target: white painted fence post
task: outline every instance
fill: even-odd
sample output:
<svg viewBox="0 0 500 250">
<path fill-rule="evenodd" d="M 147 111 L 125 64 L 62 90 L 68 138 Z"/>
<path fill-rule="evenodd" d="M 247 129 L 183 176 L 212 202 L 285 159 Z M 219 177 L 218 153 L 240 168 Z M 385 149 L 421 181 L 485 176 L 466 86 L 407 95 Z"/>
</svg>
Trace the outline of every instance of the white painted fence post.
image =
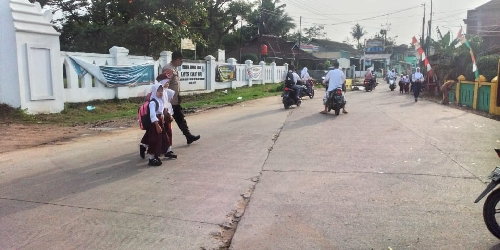
<svg viewBox="0 0 500 250">
<path fill-rule="evenodd" d="M 209 55 L 205 57 L 206 63 L 206 90 L 211 91 L 209 92 L 214 92 L 216 88 L 216 83 L 215 79 L 216 73 L 216 69 L 217 63 L 216 65 L 215 57 Z"/>
<path fill-rule="evenodd" d="M 113 65 L 127 65 L 128 63 L 128 58 L 129 50 L 123 47 L 120 47 L 114 46 L 108 50 L 113 57 Z M 115 87 L 115 98 L 120 99 L 127 99 L 128 97 L 128 89 L 124 87 Z"/>
<path fill-rule="evenodd" d="M 247 72 L 247 74 L 249 69 L 250 71 L 250 69 L 253 65 L 253 61 L 249 60 L 246 60 L 245 63 Z M 253 82 L 251 81 L 253 81 L 251 77 L 248 76 L 248 86 L 251 87 Z"/>
<path fill-rule="evenodd" d="M 273 62 L 269 65 L 271 65 L 271 75 L 273 85 L 275 82 L 276 84 L 277 76 L 276 67 L 276 63 L 274 62 Z"/>
<path fill-rule="evenodd" d="M 226 60 L 229 65 L 234 67 L 236 73 L 237 60 L 234 58 L 230 58 Z M 231 88 L 234 89 L 238 87 L 237 84 L 238 83 L 237 79 L 236 79 L 231 82 Z"/>
<path fill-rule="evenodd" d="M 266 78 L 266 63 L 263 61 L 262 61 L 258 64 L 260 65 L 262 69 L 261 80 L 261 84 L 265 84 Z"/>
</svg>

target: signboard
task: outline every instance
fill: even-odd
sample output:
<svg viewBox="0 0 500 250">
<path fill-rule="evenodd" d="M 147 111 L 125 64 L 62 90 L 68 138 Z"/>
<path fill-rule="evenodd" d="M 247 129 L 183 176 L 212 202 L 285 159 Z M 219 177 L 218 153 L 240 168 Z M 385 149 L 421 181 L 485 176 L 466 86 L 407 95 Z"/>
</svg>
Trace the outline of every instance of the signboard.
<svg viewBox="0 0 500 250">
<path fill-rule="evenodd" d="M 315 52 L 319 52 L 319 46 L 312 45 L 306 44 L 301 44 L 300 47 L 300 49 L 306 52 L 311 53 Z"/>
<path fill-rule="evenodd" d="M 180 68 L 179 72 L 180 78 L 180 83 L 183 90 L 194 90 L 205 89 L 206 85 L 206 73 L 204 64 L 196 63 L 189 63 L 185 62 Z"/>
<path fill-rule="evenodd" d="M 366 52 L 375 53 L 385 52 L 385 47 L 384 45 L 385 43 L 383 39 L 371 39 L 366 41 L 366 46 L 365 50 Z"/>
<path fill-rule="evenodd" d="M 261 80 L 262 78 L 262 67 L 260 66 L 254 66 L 252 67 L 247 67 L 247 80 Z"/>
<path fill-rule="evenodd" d="M 196 45 L 191 41 L 193 40 L 187 39 L 181 39 L 181 50 L 196 50 Z"/>
<path fill-rule="evenodd" d="M 230 65 L 218 65 L 216 68 L 216 81 L 219 82 L 235 81 L 236 79 L 236 66 Z"/>
</svg>

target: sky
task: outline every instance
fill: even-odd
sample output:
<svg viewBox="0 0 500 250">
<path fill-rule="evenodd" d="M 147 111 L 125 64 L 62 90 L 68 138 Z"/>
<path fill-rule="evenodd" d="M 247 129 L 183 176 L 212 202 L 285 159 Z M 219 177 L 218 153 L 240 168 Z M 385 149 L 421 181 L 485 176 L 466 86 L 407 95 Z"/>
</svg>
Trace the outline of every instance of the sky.
<svg viewBox="0 0 500 250">
<path fill-rule="evenodd" d="M 286 4 L 286 11 L 293 17 L 298 31 L 300 16 L 302 16 L 302 29 L 316 25 L 324 25 L 329 39 L 340 42 L 344 41 L 347 37 L 353 42 L 350 32 L 353 26 L 358 22 L 368 33 L 363 39 L 372 37 L 384 27 L 389 27 L 388 37 L 396 37 L 397 44 L 410 44 L 413 36 L 420 37 L 422 33 L 422 20 L 424 13 L 423 5 L 425 2 L 426 22 L 430 19 L 431 5 L 431 0 L 419 0 L 415 1 L 401 0 L 346 0 L 342 1 L 334 0 L 281 0 L 281 4 Z M 432 38 L 437 37 L 436 26 L 440 28 L 443 34 L 450 30 L 455 38 L 461 24 L 465 28 L 463 21 L 467 16 L 467 10 L 476 8 L 490 0 L 433 0 L 433 27 Z"/>
</svg>

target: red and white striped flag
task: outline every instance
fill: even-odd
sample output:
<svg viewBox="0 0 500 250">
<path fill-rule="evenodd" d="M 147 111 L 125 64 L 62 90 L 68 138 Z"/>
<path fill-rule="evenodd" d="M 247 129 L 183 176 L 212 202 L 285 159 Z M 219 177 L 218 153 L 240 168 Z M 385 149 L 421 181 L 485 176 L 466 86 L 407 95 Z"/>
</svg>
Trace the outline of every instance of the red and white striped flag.
<svg viewBox="0 0 500 250">
<path fill-rule="evenodd" d="M 424 63 L 425 67 L 427 68 L 427 72 L 431 71 L 432 69 L 432 68 L 429 62 L 423 49 L 420 44 L 416 38 L 417 37 L 413 37 L 412 41 L 412 45 L 414 45 L 417 49 L 418 52 L 421 57 L 421 59 Z"/>
</svg>

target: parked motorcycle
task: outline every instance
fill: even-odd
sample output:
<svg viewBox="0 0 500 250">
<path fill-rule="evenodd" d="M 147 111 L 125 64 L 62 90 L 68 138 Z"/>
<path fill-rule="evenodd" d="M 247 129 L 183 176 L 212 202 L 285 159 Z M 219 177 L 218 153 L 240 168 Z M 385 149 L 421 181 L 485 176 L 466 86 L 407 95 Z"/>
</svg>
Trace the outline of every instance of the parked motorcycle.
<svg viewBox="0 0 500 250">
<path fill-rule="evenodd" d="M 282 103 L 284 104 L 284 108 L 287 109 L 288 109 L 293 105 L 297 105 L 298 107 L 301 105 L 301 101 L 299 98 L 298 101 L 296 95 L 295 91 L 287 86 L 286 85 L 282 94 Z"/>
<path fill-rule="evenodd" d="M 496 167 L 489 177 L 492 181 L 475 201 L 476 204 L 485 197 L 489 193 L 490 193 L 487 198 L 484 204 L 483 209 L 483 218 L 489 231 L 496 237 L 500 239 L 500 226 L 496 216 L 500 208 L 497 208 L 497 206 L 500 202 L 500 189 L 494 190 L 496 186 L 500 184 L 500 167 Z M 496 153 L 500 158 L 500 149 L 495 149 Z"/>
<path fill-rule="evenodd" d="M 345 107 L 345 100 L 343 95 L 342 94 L 342 88 L 341 90 L 340 88 L 333 91 L 331 91 L 328 97 L 327 103 L 328 107 L 328 112 L 331 112 L 329 111 L 334 110 L 336 115 L 338 116 L 340 114 L 340 110 Z"/>
</svg>

